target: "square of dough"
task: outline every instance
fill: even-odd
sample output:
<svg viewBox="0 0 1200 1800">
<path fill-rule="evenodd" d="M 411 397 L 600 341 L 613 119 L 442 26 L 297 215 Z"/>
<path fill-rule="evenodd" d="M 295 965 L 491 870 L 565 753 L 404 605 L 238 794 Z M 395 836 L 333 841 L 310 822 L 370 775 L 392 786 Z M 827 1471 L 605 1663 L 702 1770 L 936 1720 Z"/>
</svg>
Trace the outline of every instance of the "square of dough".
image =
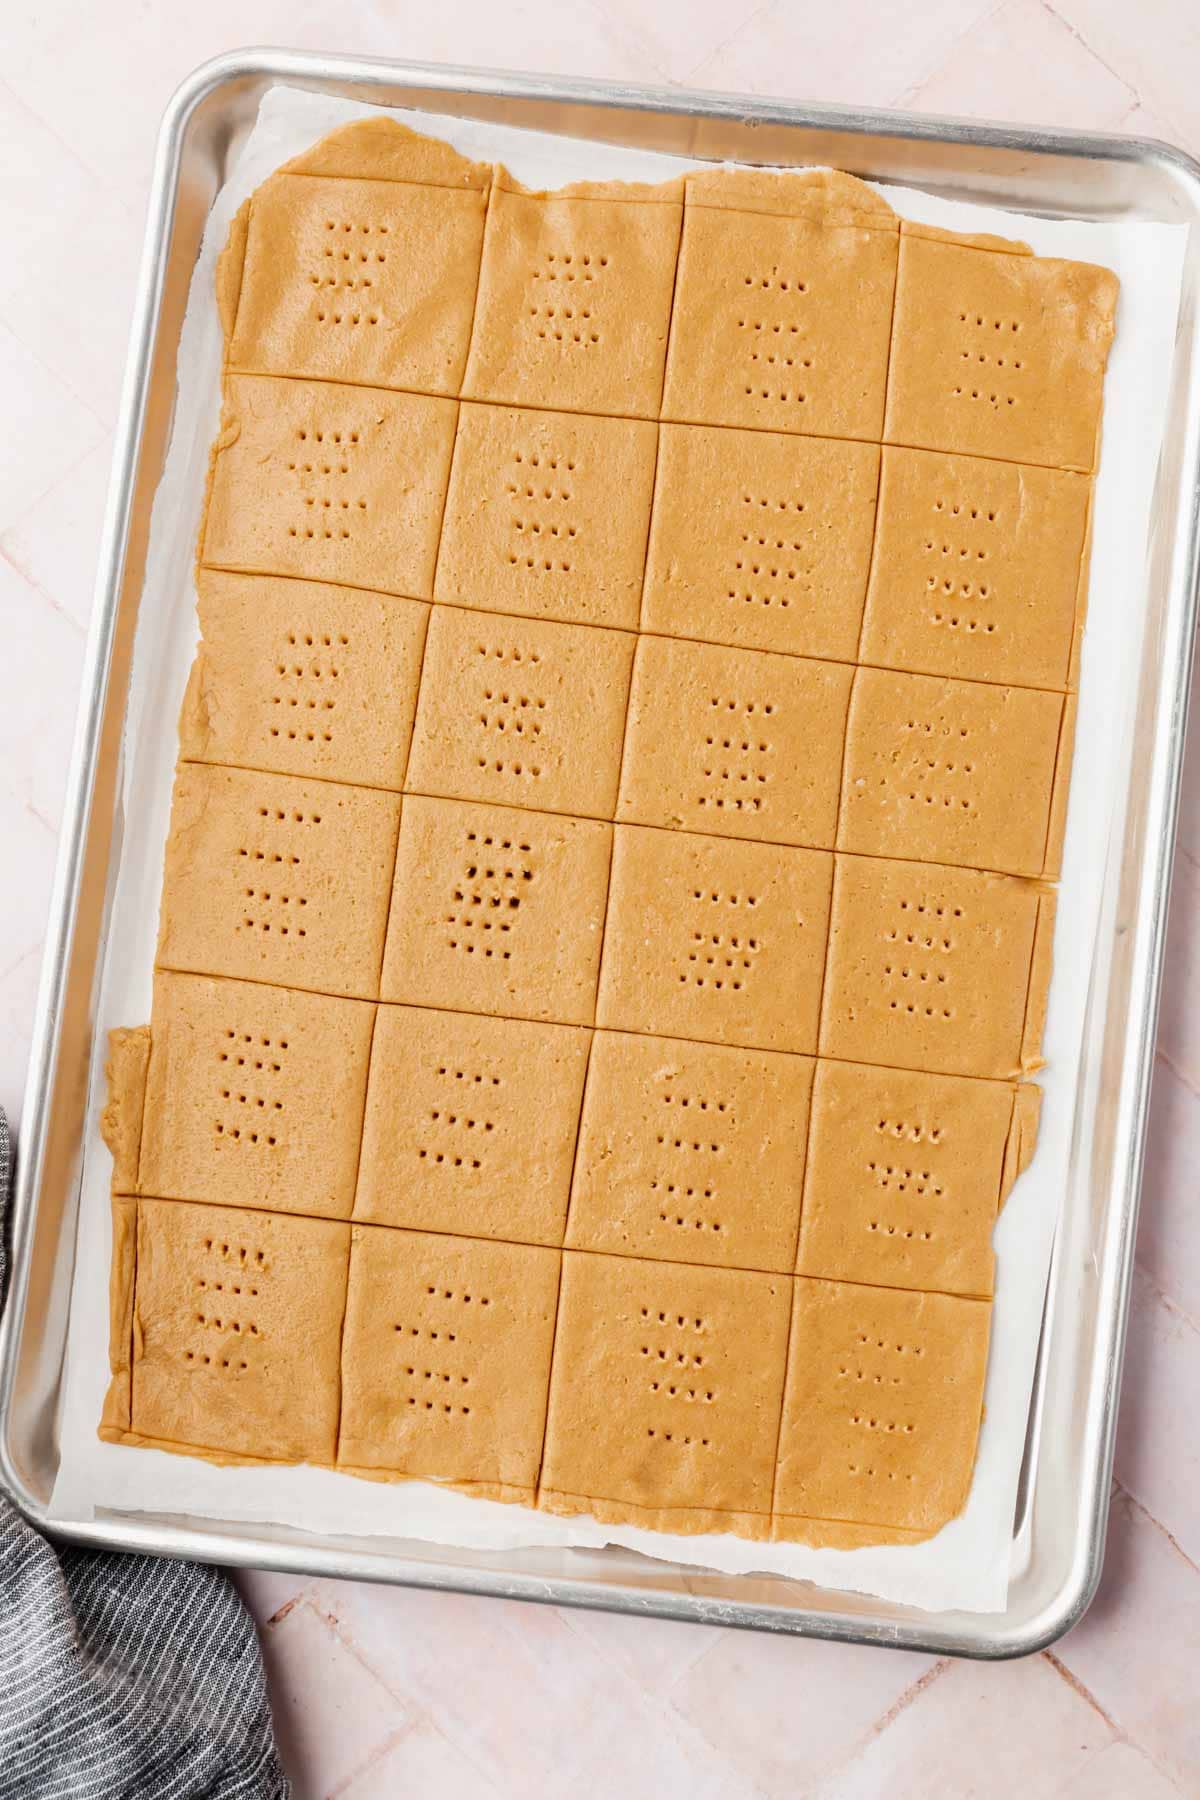
<svg viewBox="0 0 1200 1800">
<path fill-rule="evenodd" d="M 1062 687 L 1074 680 L 1078 637 L 1082 624 L 1090 479 L 1078 473 L 889 446 L 884 448 L 874 555 L 863 626 L 862 660 L 917 672 L 1043 687 Z"/>
<path fill-rule="evenodd" d="M 169 969 L 230 976 L 369 999 L 377 998 L 401 801 L 381 791 L 196 764 L 181 764 L 177 770 L 161 897 L 157 963 Z"/>
<path fill-rule="evenodd" d="M 632 822 L 765 841 L 831 848 L 836 834 L 844 736 L 853 670 L 851 666 L 646 636 L 639 640 L 630 697 L 618 817 Z"/>
<path fill-rule="evenodd" d="M 1102 401 L 1103 374 L 1113 333 L 1118 283 L 1111 271 L 1089 264 L 997 250 L 905 229 L 902 233 L 884 438 L 891 443 L 1089 471 L 1094 465 Z"/>
<path fill-rule="evenodd" d="M 658 428 L 650 422 L 464 403 L 461 407 L 436 575 L 435 598 L 487 610 L 634 629 L 638 627 Z"/>
<path fill-rule="evenodd" d="M 487 196 L 481 191 L 372 179 L 333 179 L 278 172 L 254 193 L 251 204 L 236 326 L 230 349 L 231 367 L 259 373 L 309 377 L 372 386 L 456 395 L 466 363 L 482 245 Z"/>
<path fill-rule="evenodd" d="M 898 241 L 896 228 L 839 225 L 689 204 L 684 220 L 662 415 L 673 420 L 877 441 L 882 431 Z"/>
<path fill-rule="evenodd" d="M 472 342 L 463 392 L 470 398 L 573 411 L 655 419 L 659 411 L 682 214 L 681 190 L 676 186 L 644 199 L 521 193 L 494 188 L 485 238 Z"/>
<path fill-rule="evenodd" d="M 572 1247 L 678 1261 L 787 1272 L 793 1268 L 802 1192 L 813 1063 L 806 1058 L 602 1032 L 593 1041 L 573 1179 L 567 1241 Z"/>
<path fill-rule="evenodd" d="M 635 637 L 629 633 L 435 607 L 429 628 L 407 786 L 418 792 L 611 819 L 615 805 Z"/>
<path fill-rule="evenodd" d="M 1060 740 L 1066 702 L 1061 693 L 862 668 L 855 673 L 848 718 L 838 848 L 863 854 L 943 862 L 1037 877 L 1058 861 L 1051 828 L 1060 769 Z"/>
<path fill-rule="evenodd" d="M 936 865 L 839 855 L 836 860 L 820 1043 L 821 1055 L 856 1062 L 1007 1079 L 1037 1065 L 1050 964 L 1055 895 L 1036 884 L 1002 875 Z"/>
<path fill-rule="evenodd" d="M 503 1016 L 590 1025 L 593 1021 L 613 827 L 594 821 L 456 801 L 411 797 L 405 799 L 382 984 L 387 1000 Z"/>
<path fill-rule="evenodd" d="M 533 1501 L 542 1447 L 560 1266 L 558 1250 L 356 1225 L 353 1229 L 342 1365 L 343 1395 L 338 1464 L 451 1483 L 492 1499 Z"/>
<path fill-rule="evenodd" d="M 768 1534 L 792 1285 L 789 1277 L 568 1251 L 564 1255 L 539 1507 L 557 1513 L 589 1512 L 602 1521 L 634 1523 L 678 1532 L 733 1531 L 760 1538 Z"/>
<path fill-rule="evenodd" d="M 221 434 L 216 443 L 201 554 L 203 563 L 248 572 L 295 576 L 421 598 L 431 598 L 435 559 L 456 423 L 457 404 L 450 400 L 335 384 L 230 374 L 226 378 Z"/>
<path fill-rule="evenodd" d="M 147 1198 L 139 1201 L 133 1339 L 131 1426 L 136 1434 L 229 1455 L 288 1462 L 333 1463 L 336 1450 L 340 1389 L 340 1343 L 345 1306 L 350 1233 L 348 1224 L 228 1207 L 213 1207 Z"/>
<path fill-rule="evenodd" d="M 622 825 L 616 828 L 597 1017 L 603 1027 L 768 1049 L 812 1052 L 816 1047 L 832 880 L 832 857 L 827 853 Z"/>
<path fill-rule="evenodd" d="M 155 980 L 139 1171 L 139 1189 L 154 1196 L 257 1206 L 276 1211 L 349 1219 L 352 1211 L 375 1008 L 363 1002 L 250 983 L 159 971 Z"/>
<path fill-rule="evenodd" d="M 816 1066 L 797 1267 L 799 1274 L 894 1287 L 926 1289 L 986 1296 L 993 1292 L 992 1230 L 1013 1177 L 1033 1151 L 1039 1093 L 1034 1087 L 824 1061 Z"/>
<path fill-rule="evenodd" d="M 559 1245 L 563 1236 L 589 1041 L 587 1030 L 419 1008 L 381 1007 L 374 1037 L 354 1216 L 357 1220 L 440 1232 Z"/>
<path fill-rule="evenodd" d="M 799 1278 L 796 1285 L 775 1494 L 775 1537 L 784 1541 L 796 1535 L 789 1516 L 904 1528 L 930 1535 L 960 1512 L 969 1493 L 982 1407 L 990 1322 L 989 1301 Z"/>
<path fill-rule="evenodd" d="M 856 658 L 871 555 L 880 455 L 877 445 L 749 431 L 666 424 L 662 426 L 648 555 L 642 623 L 647 631 L 745 647 L 850 661 Z"/>
<path fill-rule="evenodd" d="M 321 584 L 200 569 L 197 574 L 201 639 L 191 673 L 180 722 L 180 747 L 183 758 L 398 790 L 402 786 L 409 748 L 429 607 L 422 603 Z"/>
</svg>

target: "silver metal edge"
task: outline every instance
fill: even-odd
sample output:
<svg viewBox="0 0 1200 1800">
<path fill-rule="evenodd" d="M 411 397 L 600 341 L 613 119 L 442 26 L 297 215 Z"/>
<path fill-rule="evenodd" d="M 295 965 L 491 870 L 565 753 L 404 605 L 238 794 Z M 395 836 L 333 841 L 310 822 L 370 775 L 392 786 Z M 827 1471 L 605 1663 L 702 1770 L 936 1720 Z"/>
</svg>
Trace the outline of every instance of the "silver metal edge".
<svg viewBox="0 0 1200 1800">
<path fill-rule="evenodd" d="M 770 124 L 828 126 L 846 132 L 1158 164 L 1193 189 L 1200 217 L 1200 164 L 1184 152 L 1155 140 L 851 109 L 451 66 L 248 48 L 209 60 L 186 78 L 167 105 L 159 135 L 98 566 L 93 618 L 84 657 L 82 687 L 36 1012 L 12 1219 L 12 1261 L 8 1302 L 0 1327 L 0 1485 L 33 1521 L 76 1543 L 386 1582 L 377 1554 L 306 1548 L 301 1562 L 271 1541 L 136 1519 L 59 1523 L 23 1484 L 4 1431 L 27 1287 L 29 1240 L 45 1142 L 46 1102 L 56 1071 L 63 980 L 72 938 L 129 522 L 129 478 L 143 423 L 152 346 L 162 288 L 162 247 L 173 212 L 181 140 L 194 110 L 229 81 L 250 79 L 376 84 L 391 77 L 402 85 L 486 95 L 537 98 Z M 802 1614 L 684 1594 L 595 1587 L 589 1582 L 459 1571 L 433 1563 L 409 1565 L 404 1584 L 479 1593 L 992 1659 L 1024 1655 L 1053 1642 L 1081 1618 L 1094 1594 L 1102 1566 L 1116 1417 L 1109 1404 L 1090 1465 L 1088 1525 L 1055 1601 L 1019 1635 L 983 1627 L 971 1632 L 874 1622 L 818 1611 Z M 1126 1207 L 1113 1283 L 1122 1302 L 1101 1315 L 1110 1325 L 1102 1349 L 1115 1395 L 1124 1347 L 1137 1206 L 1183 752 L 1182 728 L 1169 743 L 1158 733 L 1139 890 L 1156 895 L 1154 910 L 1137 912 L 1137 971 L 1131 982 L 1130 1013 L 1142 1020 L 1139 1057 L 1123 1083 Z M 1163 633 L 1163 667 L 1179 670 L 1173 686 L 1164 679 L 1158 696 L 1179 721 L 1186 717 L 1200 574 L 1200 493 L 1191 520 L 1174 629 Z"/>
</svg>

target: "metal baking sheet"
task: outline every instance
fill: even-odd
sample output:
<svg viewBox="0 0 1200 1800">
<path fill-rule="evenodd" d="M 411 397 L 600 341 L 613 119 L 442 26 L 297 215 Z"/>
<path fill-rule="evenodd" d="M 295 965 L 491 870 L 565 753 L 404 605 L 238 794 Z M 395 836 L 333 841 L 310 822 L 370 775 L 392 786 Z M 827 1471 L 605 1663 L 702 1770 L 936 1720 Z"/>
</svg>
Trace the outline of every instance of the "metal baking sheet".
<svg viewBox="0 0 1200 1800">
<path fill-rule="evenodd" d="M 376 104 L 395 104 L 697 157 L 771 163 L 831 162 L 862 175 L 1060 218 L 1194 222 L 1200 215 L 1200 170 L 1175 151 L 1131 140 L 1034 133 L 465 71 L 250 52 L 206 66 L 184 85 L 164 120 L 138 305 L 33 1062 L 15 1218 L 13 1295 L 0 1343 L 0 1477 L 30 1514 L 44 1517 L 55 1470 L 55 1404 L 63 1354 L 96 963 L 120 838 L 114 778 L 150 504 L 165 454 L 179 325 L 203 220 L 267 87 L 278 81 Z M 1176 358 L 1176 383 L 1158 485 L 1145 651 L 1137 702 L 1129 802 L 1112 844 L 1092 982 L 1086 1081 L 1077 1116 L 1073 1166 L 1050 1283 L 1014 1544 L 1014 1575 L 1005 1614 L 924 1613 L 777 1578 L 695 1574 L 614 1550 L 466 1552 L 381 1540 L 353 1541 L 217 1522 L 114 1517 L 55 1525 L 79 1540 L 329 1574 L 443 1586 L 977 1655 L 1015 1654 L 1053 1639 L 1084 1609 L 1099 1571 L 1176 798 L 1196 597 L 1199 376 L 1196 337 L 1197 246 L 1193 243 Z"/>
</svg>

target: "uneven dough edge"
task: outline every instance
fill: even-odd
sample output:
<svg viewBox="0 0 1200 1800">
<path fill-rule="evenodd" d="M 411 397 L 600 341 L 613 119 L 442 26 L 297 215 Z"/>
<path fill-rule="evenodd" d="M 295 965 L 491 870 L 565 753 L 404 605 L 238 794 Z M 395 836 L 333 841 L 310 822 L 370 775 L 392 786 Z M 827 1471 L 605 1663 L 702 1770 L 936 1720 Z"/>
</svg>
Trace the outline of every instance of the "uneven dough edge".
<svg viewBox="0 0 1200 1800">
<path fill-rule="evenodd" d="M 1074 750 L 1078 706 L 1076 693 L 1070 692 L 1064 698 L 1055 770 L 1052 784 L 1048 817 L 1046 846 L 1042 872 L 1044 879 L 1056 883 L 1060 878 Z"/>
<path fill-rule="evenodd" d="M 135 1282 L 138 1202 L 130 1197 L 117 1196 L 112 1199 L 112 1256 L 109 1293 L 109 1350 L 110 1380 L 103 1404 L 98 1435 L 109 1441 L 122 1441 L 131 1424 L 132 1382 L 132 1340 Z"/>
<path fill-rule="evenodd" d="M 367 178 L 484 191 L 490 186 L 495 173 L 492 163 L 473 163 L 445 141 L 416 131 L 396 119 L 379 114 L 336 127 L 304 152 L 281 165 L 273 174 L 307 175 L 349 179 Z"/>
<path fill-rule="evenodd" d="M 551 1489 L 542 1486 L 537 1497 L 538 1510 L 561 1516 L 583 1515 L 603 1524 L 623 1524 L 682 1535 L 731 1534 L 750 1541 L 765 1542 L 770 1538 L 771 1517 L 769 1513 L 730 1512 L 695 1508 L 654 1508 Z"/>
<path fill-rule="evenodd" d="M 1023 1082 L 1014 1087 L 1011 1120 L 1003 1158 L 997 1205 L 997 1214 L 1003 1208 L 1018 1178 L 1028 1167 L 1036 1150 L 1043 1090 L 1035 1083 Z"/>
<path fill-rule="evenodd" d="M 1029 983 L 1020 1053 L 1020 1072 L 1031 1075 L 1045 1064 L 1041 1053 L 1050 981 L 1052 972 L 1054 926 L 1057 906 L 1057 895 L 1054 889 L 1048 887 L 1040 893 L 1030 963 Z"/>
<path fill-rule="evenodd" d="M 787 170 L 760 169 L 720 165 L 687 172 L 684 178 L 687 206 L 765 214 L 838 227 L 859 227 L 897 234 L 902 225 L 890 204 L 856 176 L 828 167 Z"/>
<path fill-rule="evenodd" d="M 139 1165 L 146 1085 L 151 1046 L 151 1032 L 148 1024 L 130 1028 L 116 1027 L 109 1032 L 109 1052 L 105 1067 L 107 1097 L 100 1119 L 101 1135 L 113 1158 L 112 1187 L 115 1194 L 136 1194 L 138 1190 Z"/>
<path fill-rule="evenodd" d="M 847 1521 L 813 1519 L 798 1515 L 776 1514 L 772 1516 L 771 1541 L 777 1543 L 801 1544 L 811 1548 L 849 1550 L 887 1545 L 908 1545 L 927 1541 L 942 1528 L 937 1526 L 925 1531 L 879 1525 L 864 1525 Z"/>
</svg>

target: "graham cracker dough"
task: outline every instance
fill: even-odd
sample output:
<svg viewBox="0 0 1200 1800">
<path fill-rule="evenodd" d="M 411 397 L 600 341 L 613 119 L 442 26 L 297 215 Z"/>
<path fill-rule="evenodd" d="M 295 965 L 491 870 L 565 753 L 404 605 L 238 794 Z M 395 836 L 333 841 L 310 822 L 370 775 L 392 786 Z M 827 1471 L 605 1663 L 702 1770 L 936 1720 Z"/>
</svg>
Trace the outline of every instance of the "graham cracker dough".
<svg viewBox="0 0 1200 1800">
<path fill-rule="evenodd" d="M 140 1157 L 130 1190 L 163 1198 L 252 1206 L 285 1213 L 347 1219 L 353 1210 L 367 1076 L 376 1011 L 372 1004 L 274 986 L 158 971 L 155 978 L 149 1056 L 142 1085 L 131 1084 L 120 1099 L 141 1121 Z"/>
<path fill-rule="evenodd" d="M 804 1174 L 807 1116 L 814 1071 L 811 1059 L 603 1031 L 594 1037 L 576 1152 L 566 1242 L 570 1247 L 683 1262 L 787 1272 L 793 1268 Z"/>
<path fill-rule="evenodd" d="M 1063 725 L 1070 701 L 1059 693 L 862 668 L 855 672 L 846 737 L 838 848 L 868 856 L 907 857 L 1036 877 L 1056 871 L 1060 845 L 1052 829 L 1056 786 L 1067 779 L 1071 744 Z"/>
<path fill-rule="evenodd" d="M 430 624 L 408 780 L 410 789 L 430 794 L 609 819 L 613 818 L 635 641 L 632 633 L 469 612 L 438 605 Z"/>
<path fill-rule="evenodd" d="M 122 1341 L 114 1345 L 114 1366 L 127 1359 L 131 1380 L 131 1419 L 135 1437 L 222 1456 L 332 1464 L 335 1455 L 340 1401 L 339 1365 L 350 1233 L 348 1224 L 226 1207 L 211 1207 L 146 1198 L 136 1202 L 136 1241 L 127 1229 L 116 1240 L 114 1325 L 122 1327 L 129 1308 L 122 1298 L 132 1286 L 131 1355 Z"/>
<path fill-rule="evenodd" d="M 988 1345 L 990 1308 L 983 1300 L 803 1278 L 796 1280 L 774 1499 L 774 1536 L 786 1540 L 792 1536 L 791 1518 L 839 1521 L 850 1525 L 900 1528 L 929 1536 L 958 1513 L 965 1502 L 973 1466 Z"/>
<path fill-rule="evenodd" d="M 420 1008 L 391 1006 L 379 1009 L 372 1049 L 354 1214 L 357 1221 L 558 1246 L 562 1243 L 590 1034 L 584 1029 Z"/>
<path fill-rule="evenodd" d="M 1095 466 L 1103 374 L 1112 337 L 1118 284 L 1112 272 L 1086 264 L 1032 256 L 1024 245 L 989 248 L 948 233 L 934 235 L 902 228 L 884 441 L 890 443 L 1088 472 Z"/>
<path fill-rule="evenodd" d="M 970 1487 L 986 1369 L 996 1214 L 1035 1150 L 1040 1055 L 1083 630 L 1092 483 L 1117 285 L 1108 271 L 910 225 L 850 175 L 709 167 L 662 186 L 581 183 L 547 195 L 381 117 L 340 129 L 271 176 L 235 217 L 216 282 L 228 360 L 197 555 L 201 641 L 184 705 L 150 1024 L 112 1034 L 103 1132 L 113 1154 L 112 1379 L 100 1429 L 111 1440 L 237 1463 L 306 1461 L 377 1480 L 418 1479 L 600 1521 L 846 1548 L 920 1542 L 960 1511 Z"/>
<path fill-rule="evenodd" d="M 848 665 L 643 636 L 639 639 L 629 704 L 618 818 L 632 822 L 786 844 L 831 847 L 836 835 L 847 708 L 853 671 Z"/>
<path fill-rule="evenodd" d="M 430 608 L 422 604 L 321 583 L 242 575 L 200 568 L 197 572 L 201 636 L 180 721 L 180 752 L 183 759 L 400 790 L 404 779 Z"/>
<path fill-rule="evenodd" d="M 207 512 L 201 543 L 201 561 L 206 565 L 245 572 L 291 576 L 429 599 L 458 410 L 453 401 L 365 388 L 230 373 L 226 380 L 221 434 L 214 445 Z"/>
<path fill-rule="evenodd" d="M 776 433 L 663 424 L 660 428 L 658 463 L 641 624 L 647 632 L 850 662 L 856 656 L 871 554 L 880 461 L 879 446 L 818 438 L 799 439 Z"/>
<path fill-rule="evenodd" d="M 357 787 L 182 762 L 177 773 L 164 867 L 157 960 L 162 968 L 230 976 L 366 999 L 377 998 L 401 801 L 399 796 Z"/>
<path fill-rule="evenodd" d="M 540 1463 L 561 1257 L 558 1250 L 355 1225 L 353 1229 L 342 1355 L 342 1403 L 338 1465 L 405 1477 L 443 1480 L 494 1499 L 533 1501 Z"/>
<path fill-rule="evenodd" d="M 405 800 L 383 974 L 382 996 L 390 1001 L 589 1026 L 593 1021 L 613 827 L 593 821 L 455 801 L 410 797 Z"/>
<path fill-rule="evenodd" d="M 1035 1087 L 822 1060 L 814 1083 L 797 1273 L 888 1287 L 932 1290 L 990 1297 L 993 1285 L 992 1228 L 1013 1182 L 1033 1152 L 1041 1090 Z"/>
<path fill-rule="evenodd" d="M 836 860 L 820 1038 L 820 1054 L 840 1060 L 1006 1080 L 1038 1068 L 1054 909 L 1054 889 L 1000 875 L 938 865 L 839 855 Z"/>
<path fill-rule="evenodd" d="M 464 398 L 654 420 L 659 412 L 682 213 L 680 183 L 611 198 L 577 188 L 573 194 L 520 194 L 497 182 L 493 189 L 476 303 L 474 330 L 463 392 Z"/>
<path fill-rule="evenodd" d="M 663 406 L 664 418 L 701 424 L 739 426 L 878 442 L 882 431 L 899 236 L 894 218 L 873 217 L 871 225 L 835 223 L 806 216 L 790 217 L 693 204 L 689 195 L 681 244 Z"/>
<path fill-rule="evenodd" d="M 753 1538 L 769 1535 L 774 1463 L 787 1346 L 790 1282 L 786 1277 L 569 1251 L 564 1254 L 539 1501 L 541 1508 L 558 1513 L 590 1512 L 595 1517 L 684 1533 L 733 1529 Z"/>
<path fill-rule="evenodd" d="M 620 825 L 616 828 L 596 1023 L 602 1027 L 759 1048 L 811 1052 L 816 1048 L 833 863 L 828 853 L 746 843 L 686 833 Z"/>
<path fill-rule="evenodd" d="M 654 481 L 658 427 L 646 421 L 463 403 L 461 407 L 437 567 L 435 598 L 471 608 L 637 630 L 647 535 Z"/>
<path fill-rule="evenodd" d="M 487 199 L 484 192 L 377 179 L 327 178 L 279 172 L 257 191 L 251 202 L 236 324 L 229 350 L 229 367 L 243 371 L 457 395 L 466 361 L 482 247 Z"/>
<path fill-rule="evenodd" d="M 1080 473 L 885 446 L 871 577 L 862 634 L 862 661 L 914 672 L 1049 688 L 1074 685 L 1086 586 L 1086 539 L 1091 482 Z"/>
</svg>

